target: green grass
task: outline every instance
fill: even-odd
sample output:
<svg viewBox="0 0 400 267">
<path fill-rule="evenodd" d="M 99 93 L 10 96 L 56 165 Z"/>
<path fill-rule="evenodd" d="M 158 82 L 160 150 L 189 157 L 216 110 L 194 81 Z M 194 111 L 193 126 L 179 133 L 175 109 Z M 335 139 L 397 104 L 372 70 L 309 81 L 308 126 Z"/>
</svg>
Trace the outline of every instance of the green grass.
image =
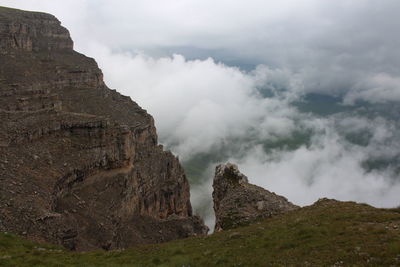
<svg viewBox="0 0 400 267">
<path fill-rule="evenodd" d="M 345 266 L 400 266 L 400 209 L 376 209 L 367 205 L 325 200 L 308 207 L 266 220 L 258 224 L 226 231 L 203 237 L 195 237 L 162 244 L 140 246 L 122 251 L 115 251 L 107 252 L 101 251 L 82 253 L 71 252 L 51 246 L 37 244 L 9 234 L 0 234 L 0 266 L 189 266 L 247 266 L 330 266 L 334 265 Z"/>
</svg>

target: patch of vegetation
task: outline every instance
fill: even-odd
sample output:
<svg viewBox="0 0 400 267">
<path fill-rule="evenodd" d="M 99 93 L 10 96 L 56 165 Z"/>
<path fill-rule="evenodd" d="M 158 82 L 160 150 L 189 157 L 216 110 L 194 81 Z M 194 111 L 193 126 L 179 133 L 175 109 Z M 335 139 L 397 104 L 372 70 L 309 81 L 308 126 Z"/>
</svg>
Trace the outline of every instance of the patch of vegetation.
<svg viewBox="0 0 400 267">
<path fill-rule="evenodd" d="M 205 172 L 206 172 L 207 166 L 215 162 L 222 161 L 225 157 L 220 155 L 217 153 L 210 152 L 208 153 L 201 153 L 194 156 L 189 160 L 187 161 L 183 161 L 182 164 L 185 170 L 185 172 L 191 185 L 201 184 L 202 180 L 203 181 L 202 177 Z"/>
<path fill-rule="evenodd" d="M 278 140 L 266 140 L 262 143 L 264 150 L 266 153 L 270 153 L 274 150 L 280 150 L 293 151 L 300 148 L 302 146 L 310 146 L 312 134 L 311 131 L 295 131 L 291 137 L 276 139 Z"/>
<path fill-rule="evenodd" d="M 396 157 L 390 158 L 371 159 L 365 160 L 367 161 L 362 162 L 362 167 L 368 172 L 370 172 L 376 170 L 381 171 L 389 169 L 393 170 L 395 174 L 399 175 L 400 173 L 400 157 L 398 154 Z"/>
<path fill-rule="evenodd" d="M 213 234 L 205 237 L 195 237 L 161 244 L 140 246 L 121 251 L 99 251 L 83 253 L 70 252 L 56 247 L 31 242 L 16 236 L 4 233 L 0 234 L 0 266 L 190 266 L 334 266 L 400 266 L 400 209 L 376 209 L 367 205 L 350 202 L 339 202 L 331 200 L 322 200 L 311 206 L 307 207 L 265 220 L 257 224 Z"/>
<path fill-rule="evenodd" d="M 360 105 L 354 106 L 348 106 L 342 105 L 342 98 L 337 96 L 324 95 L 324 94 L 311 93 L 306 95 L 305 94 L 303 101 L 300 101 L 293 103 L 295 107 L 297 107 L 301 112 L 310 113 L 321 116 L 327 116 L 338 113 L 343 112 L 352 111 L 356 109 Z"/>
</svg>

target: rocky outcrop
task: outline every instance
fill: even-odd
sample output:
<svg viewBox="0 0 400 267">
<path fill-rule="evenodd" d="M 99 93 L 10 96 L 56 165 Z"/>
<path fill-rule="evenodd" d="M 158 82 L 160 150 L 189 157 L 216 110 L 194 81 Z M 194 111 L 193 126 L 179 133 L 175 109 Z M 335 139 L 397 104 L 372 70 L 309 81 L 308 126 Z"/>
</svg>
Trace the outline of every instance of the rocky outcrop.
<svg viewBox="0 0 400 267">
<path fill-rule="evenodd" d="M 248 183 L 248 178 L 239 171 L 237 166 L 233 164 L 227 163 L 226 165 L 217 165 L 213 185 L 213 193 L 214 209 L 216 217 L 215 231 L 225 230 L 250 224 L 260 220 L 298 208 L 299 207 L 291 203 L 285 198 L 255 185 Z"/>
<path fill-rule="evenodd" d="M 54 16 L 42 13 L 28 12 L 0 7 L 0 216 L 0 230 L 24 235 L 32 239 L 59 244 L 74 250 L 112 249 L 123 248 L 137 244 L 161 242 L 206 233 L 207 228 L 199 217 L 193 215 L 190 202 L 189 185 L 184 172 L 177 158 L 157 144 L 157 136 L 153 118 L 128 97 L 121 95 L 104 84 L 101 71 L 94 60 L 74 51 L 73 44 L 68 32 Z"/>
<path fill-rule="evenodd" d="M 17 11 L 12 9 L 1 8 L 0 25 L 0 45 L 1 53 L 6 53 L 12 50 L 18 50 L 31 52 L 36 51 L 64 50 L 68 51 L 72 51 L 73 43 L 66 28 L 60 27 L 60 22 L 53 16 L 49 14 Z"/>
</svg>

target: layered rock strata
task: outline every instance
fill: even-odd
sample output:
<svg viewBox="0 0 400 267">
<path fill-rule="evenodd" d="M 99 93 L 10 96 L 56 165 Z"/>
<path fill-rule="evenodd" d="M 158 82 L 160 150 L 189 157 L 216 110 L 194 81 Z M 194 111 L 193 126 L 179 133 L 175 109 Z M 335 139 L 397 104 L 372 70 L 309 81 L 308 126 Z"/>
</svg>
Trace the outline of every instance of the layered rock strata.
<svg viewBox="0 0 400 267">
<path fill-rule="evenodd" d="M 213 183 L 213 193 L 214 209 L 216 218 L 215 231 L 225 230 L 241 226 L 247 225 L 272 216 L 296 209 L 299 207 L 291 203 L 284 197 L 275 194 L 258 186 L 248 183 L 248 178 L 238 170 L 238 166 L 228 163 L 224 165 L 222 164 L 216 167 Z"/>
<path fill-rule="evenodd" d="M 206 233 L 207 229 L 200 218 L 192 214 L 188 182 L 177 158 L 158 144 L 153 118 L 128 97 L 108 88 L 103 81 L 103 76 L 95 61 L 73 50 L 73 43 L 68 32 L 53 15 L 23 11 L 0 7 L 0 208 L 0 230 L 24 235 L 31 239 L 59 244 L 73 250 L 118 249 L 138 244 L 161 242 Z"/>
</svg>

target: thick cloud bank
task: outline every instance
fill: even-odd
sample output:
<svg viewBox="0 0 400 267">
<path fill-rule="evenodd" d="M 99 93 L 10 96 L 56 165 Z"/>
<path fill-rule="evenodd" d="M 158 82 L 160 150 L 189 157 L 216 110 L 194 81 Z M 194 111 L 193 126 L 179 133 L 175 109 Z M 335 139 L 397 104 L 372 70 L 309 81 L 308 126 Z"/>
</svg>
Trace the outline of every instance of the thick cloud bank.
<svg viewBox="0 0 400 267">
<path fill-rule="evenodd" d="M 250 73 L 245 73 L 236 68 L 228 67 L 221 63 L 217 63 L 212 59 L 187 61 L 182 55 L 175 55 L 171 57 L 155 59 L 141 54 L 114 54 L 105 48 L 92 47 L 92 51 L 96 50 L 97 59 L 102 66 L 109 83 L 134 99 L 147 109 L 155 116 L 161 139 L 184 159 L 199 153 L 207 152 L 218 147 L 230 138 L 246 138 L 251 131 L 255 134 L 254 138 L 263 139 L 269 137 L 274 138 L 275 135 L 286 135 L 295 128 L 294 122 L 287 118 L 294 114 L 284 99 L 262 98 L 257 88 L 268 80 L 282 75 L 262 66 Z M 289 77 L 277 77 L 282 80 Z"/>
<path fill-rule="evenodd" d="M 399 134 L 396 123 L 379 116 L 370 118 L 349 112 L 323 117 L 301 112 L 291 104 L 301 97 L 290 90 L 280 90 L 276 87 L 294 88 L 301 85 L 290 73 L 280 70 L 274 70 L 261 65 L 253 71 L 247 72 L 215 62 L 211 59 L 187 61 L 182 55 L 156 59 L 140 54 L 126 54 L 113 53 L 105 48 L 93 47 L 97 52 L 97 59 L 102 66 L 110 84 L 114 87 L 123 89 L 123 93 L 130 95 L 155 116 L 161 140 L 185 161 L 189 161 L 198 154 L 226 152 L 224 158 L 238 163 L 246 174 L 256 183 L 286 196 L 297 204 L 309 204 L 323 196 L 347 200 L 354 200 L 387 207 L 399 205 L 398 196 L 400 184 L 393 169 L 389 166 L 382 170 L 367 170 L 364 165 L 368 160 L 396 157 L 400 150 Z M 282 146 L 266 150 L 265 143 L 296 141 L 301 135 L 307 135 L 305 141 L 292 148 Z M 366 138 L 363 145 L 348 141 L 348 136 L 354 136 L 359 140 Z M 259 92 L 266 88 L 272 90 L 271 97 L 265 97 Z M 210 188 L 210 177 L 203 182 Z M 202 198 L 196 191 L 194 196 Z M 198 188 L 205 190 L 204 184 Z"/>
</svg>

